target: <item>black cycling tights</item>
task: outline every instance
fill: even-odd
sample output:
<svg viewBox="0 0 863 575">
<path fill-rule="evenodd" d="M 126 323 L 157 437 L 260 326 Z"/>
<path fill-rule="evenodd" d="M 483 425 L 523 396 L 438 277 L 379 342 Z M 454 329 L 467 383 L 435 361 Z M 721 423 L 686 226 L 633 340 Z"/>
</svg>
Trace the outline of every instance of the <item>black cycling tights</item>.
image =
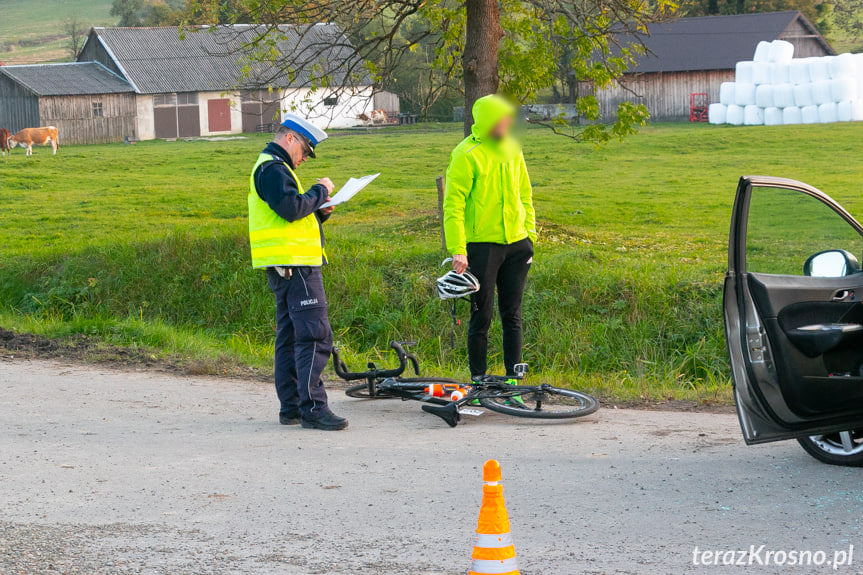
<svg viewBox="0 0 863 575">
<path fill-rule="evenodd" d="M 468 351 L 471 376 L 485 375 L 487 370 L 488 334 L 493 312 L 495 286 L 498 294 L 498 304 L 503 330 L 503 356 L 507 375 L 514 375 L 514 365 L 521 362 L 522 354 L 522 299 L 527 275 L 533 255 L 533 244 L 529 238 L 511 244 L 479 243 L 467 243 L 469 271 L 477 277 L 480 283 L 480 290 L 472 296 L 471 316 L 468 333 Z"/>
</svg>

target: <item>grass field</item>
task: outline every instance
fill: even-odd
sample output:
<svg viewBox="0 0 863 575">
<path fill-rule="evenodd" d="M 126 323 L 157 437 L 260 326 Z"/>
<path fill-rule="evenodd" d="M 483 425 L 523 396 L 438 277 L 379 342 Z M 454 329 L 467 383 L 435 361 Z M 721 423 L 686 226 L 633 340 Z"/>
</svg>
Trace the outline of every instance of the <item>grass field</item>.
<svg viewBox="0 0 863 575">
<path fill-rule="evenodd" d="M 526 298 L 526 360 L 546 378 L 621 398 L 729 399 L 721 316 L 721 282 L 726 265 L 726 236 L 735 186 L 740 174 L 755 173 L 793 177 L 823 188 L 852 211 L 863 211 L 859 185 L 863 159 L 858 150 L 863 124 L 738 129 L 703 125 L 655 125 L 624 142 L 597 149 L 531 129 L 525 134 L 526 156 L 534 187 L 541 232 Z M 0 164 L 0 325 L 52 335 L 87 333 L 112 343 L 141 346 L 194 359 L 225 360 L 268 369 L 273 332 L 272 301 L 263 274 L 249 270 L 246 224 L 247 169 L 266 140 L 255 135 L 244 141 L 145 142 L 133 147 L 120 145 L 62 147 L 55 158 L 43 147 L 27 160 L 20 151 Z M 328 174 L 339 184 L 350 176 L 380 171 L 384 174 L 358 198 L 339 208 L 326 227 L 332 263 L 325 271 L 334 329 L 352 364 L 383 353 L 389 338 L 418 339 L 420 356 L 432 372 L 465 374 L 464 327 L 458 329 L 458 350 L 449 350 L 449 309 L 432 296 L 441 258 L 434 178 L 441 173 L 460 134 L 450 126 L 432 132 L 400 131 L 336 136 L 322 146 L 319 158 L 300 168 L 306 181 Z M 492 346 L 493 362 L 500 365 L 499 345 Z"/>
<path fill-rule="evenodd" d="M 112 0 L 0 0 L 0 61 L 9 64 L 25 64 L 58 61 L 66 61 L 70 59 L 66 45 L 67 36 L 64 30 L 64 22 L 76 16 L 83 27 L 116 25 L 116 19 L 110 15 Z"/>
</svg>

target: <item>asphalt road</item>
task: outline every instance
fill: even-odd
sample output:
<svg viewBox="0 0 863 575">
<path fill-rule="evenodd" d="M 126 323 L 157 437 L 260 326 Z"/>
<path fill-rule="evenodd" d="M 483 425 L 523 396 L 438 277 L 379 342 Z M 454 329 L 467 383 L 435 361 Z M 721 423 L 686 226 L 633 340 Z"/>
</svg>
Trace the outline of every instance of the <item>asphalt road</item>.
<svg viewBox="0 0 863 575">
<path fill-rule="evenodd" d="M 840 567 L 840 573 L 863 573 L 861 471 L 817 464 L 792 442 L 756 447 L 744 447 L 734 415 L 606 410 L 575 424 L 539 425 L 487 413 L 451 429 L 410 402 L 349 400 L 339 391 L 332 392 L 334 410 L 350 418 L 350 429 L 336 434 L 277 425 L 274 398 L 269 386 L 236 380 L 177 377 L 156 372 L 128 372 L 43 361 L 0 361 L 0 573 L 94 574 L 162 573 L 397 574 L 466 574 L 481 495 L 481 464 L 488 458 L 499 459 L 522 574 L 629 573 L 829 573 L 830 567 L 755 566 L 751 567 L 693 566 L 693 550 L 748 550 L 752 544 L 773 551 L 835 551 L 859 546 L 851 567 Z"/>
</svg>

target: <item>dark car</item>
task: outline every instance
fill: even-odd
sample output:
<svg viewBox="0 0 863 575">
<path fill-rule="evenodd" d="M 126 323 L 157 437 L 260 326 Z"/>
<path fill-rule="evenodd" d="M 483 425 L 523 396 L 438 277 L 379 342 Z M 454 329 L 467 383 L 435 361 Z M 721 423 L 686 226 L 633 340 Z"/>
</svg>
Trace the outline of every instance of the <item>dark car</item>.
<svg viewBox="0 0 863 575">
<path fill-rule="evenodd" d="M 745 441 L 752 444 L 796 438 L 807 452 L 824 463 L 863 467 L 863 274 L 855 254 L 863 254 L 863 227 L 845 209 L 821 191 L 803 183 L 781 178 L 749 176 L 740 179 L 733 210 L 729 243 L 729 269 L 725 279 L 724 294 L 725 327 L 737 409 Z"/>
</svg>

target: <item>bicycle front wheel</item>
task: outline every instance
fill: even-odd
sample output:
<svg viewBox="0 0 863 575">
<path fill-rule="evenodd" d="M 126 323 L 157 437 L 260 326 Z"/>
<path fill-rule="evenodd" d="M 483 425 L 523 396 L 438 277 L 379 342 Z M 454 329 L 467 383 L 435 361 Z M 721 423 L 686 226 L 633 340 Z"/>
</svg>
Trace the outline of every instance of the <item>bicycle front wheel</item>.
<svg viewBox="0 0 863 575">
<path fill-rule="evenodd" d="M 599 407 L 599 403 L 594 397 L 582 392 L 544 385 L 539 387 L 519 386 L 514 386 L 510 389 L 498 389 L 490 391 L 494 395 L 480 396 L 479 401 L 484 407 L 497 412 L 518 417 L 542 419 L 566 419 L 582 417 L 596 412 Z"/>
<path fill-rule="evenodd" d="M 368 383 L 362 383 L 350 387 L 345 390 L 345 393 L 348 397 L 360 399 L 385 399 L 395 397 L 384 390 L 376 389 L 376 392 L 374 396 L 371 395 Z"/>
</svg>

